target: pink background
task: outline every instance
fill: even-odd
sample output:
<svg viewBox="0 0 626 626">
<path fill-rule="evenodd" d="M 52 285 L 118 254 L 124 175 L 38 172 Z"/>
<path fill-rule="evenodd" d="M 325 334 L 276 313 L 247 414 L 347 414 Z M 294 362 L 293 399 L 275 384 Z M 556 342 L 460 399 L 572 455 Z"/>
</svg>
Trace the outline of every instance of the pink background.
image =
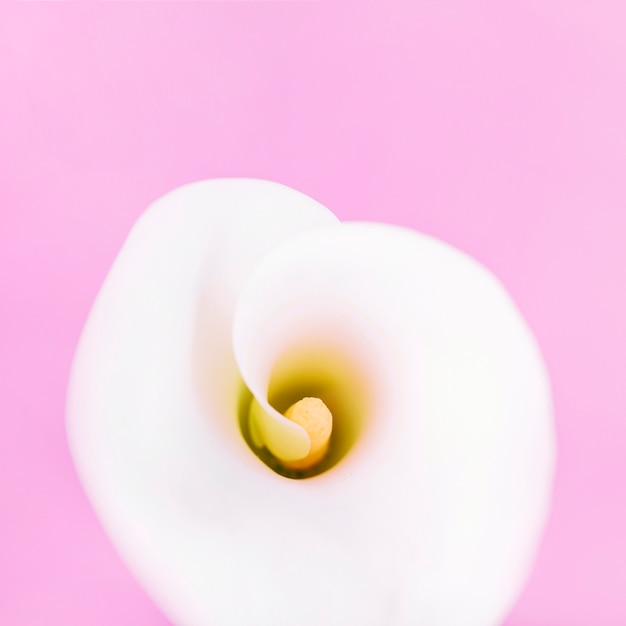
<svg viewBox="0 0 626 626">
<path fill-rule="evenodd" d="M 0 623 L 13 626 L 158 625 L 167 623 L 112 549 L 81 490 L 70 459 L 64 431 L 64 396 L 73 350 L 94 297 L 130 226 L 152 199 L 185 182 L 219 176 L 255 176 L 283 182 L 320 200 L 344 219 L 367 219 L 403 224 L 437 236 L 474 255 L 496 273 L 512 293 L 537 336 L 552 376 L 560 452 L 553 511 L 531 580 L 506 626 L 624 626 L 626 620 L 626 19 L 621 4 L 537 1 L 524 3 L 421 2 L 375 3 L 23 3 L 1 8 L 0 23 Z"/>
</svg>

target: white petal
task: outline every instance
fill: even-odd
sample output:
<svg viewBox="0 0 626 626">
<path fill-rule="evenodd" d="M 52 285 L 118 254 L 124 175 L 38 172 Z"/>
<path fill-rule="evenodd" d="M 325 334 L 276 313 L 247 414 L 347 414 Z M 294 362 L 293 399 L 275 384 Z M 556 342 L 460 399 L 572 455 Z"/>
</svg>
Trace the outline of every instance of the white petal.
<svg viewBox="0 0 626 626">
<path fill-rule="evenodd" d="M 274 245 L 303 231 L 321 227 L 337 227 L 338 219 L 314 200 L 278 184 L 252 180 L 219 180 L 192 184 L 173 191 L 150 207 L 135 225 L 110 272 L 90 314 L 75 357 L 68 396 L 68 431 L 72 452 L 85 488 L 112 538 L 140 580 L 175 619 L 183 623 L 201 623 L 220 613 L 205 592 L 218 593 L 234 571 L 246 567 L 246 555 L 239 544 L 236 529 L 245 515 L 247 491 L 259 489 L 258 460 L 250 452 L 239 431 L 237 412 L 243 387 L 233 359 L 231 339 L 232 316 L 238 293 L 250 270 Z M 238 584 L 222 592 L 226 602 L 237 603 Z"/>
<path fill-rule="evenodd" d="M 525 578 L 547 512 L 553 464 L 553 437 L 549 389 L 543 364 L 534 341 L 519 312 L 497 281 L 472 259 L 435 240 L 398 228 L 374 224 L 345 224 L 339 229 L 307 234 L 277 248 L 257 267 L 241 294 L 235 318 L 234 339 L 236 356 L 245 381 L 257 397 L 266 398 L 285 354 L 306 356 L 313 346 L 331 343 L 344 358 L 363 371 L 364 387 L 371 391 L 359 437 L 330 471 L 311 480 L 320 482 L 299 503 L 302 541 L 321 518 L 326 534 L 349 551 L 353 579 L 363 585 L 360 595 L 373 604 L 371 624 L 486 625 L 499 623 L 512 604 Z M 308 564 L 309 574 L 304 582 L 319 603 L 325 603 L 316 581 L 331 576 L 334 587 L 343 588 L 345 572 L 318 558 Z M 323 623 L 335 623 L 329 599 Z M 280 538 L 270 535 L 261 539 L 280 547 Z M 354 616 L 346 623 L 364 623 Z M 326 366 L 323 358 L 313 369 Z M 332 393 L 333 375 L 327 387 Z"/>
<path fill-rule="evenodd" d="M 548 387 L 538 351 L 517 310 L 497 282 L 472 260 L 433 240 L 390 227 L 354 224 L 297 234 L 337 222 L 323 207 L 286 188 L 256 181 L 219 181 L 186 187 L 169 195 L 148 211 L 131 234 L 92 310 L 74 363 L 68 410 L 70 441 L 84 483 L 113 540 L 144 585 L 177 623 L 228 625 L 487 625 L 497 623 L 513 600 L 524 577 L 546 513 L 552 460 L 552 436 Z M 233 337 L 241 372 L 261 403 L 271 397 L 273 380 L 289 387 L 290 369 L 315 364 L 314 384 L 341 386 L 351 392 L 337 400 L 345 420 L 356 414 L 358 423 L 345 426 L 330 469 L 312 479 L 294 481 L 276 475 L 253 455 L 240 436 L 236 414 L 250 399 L 243 394 L 238 408 L 239 381 L 229 340 L 236 297 L 241 291 Z"/>
</svg>

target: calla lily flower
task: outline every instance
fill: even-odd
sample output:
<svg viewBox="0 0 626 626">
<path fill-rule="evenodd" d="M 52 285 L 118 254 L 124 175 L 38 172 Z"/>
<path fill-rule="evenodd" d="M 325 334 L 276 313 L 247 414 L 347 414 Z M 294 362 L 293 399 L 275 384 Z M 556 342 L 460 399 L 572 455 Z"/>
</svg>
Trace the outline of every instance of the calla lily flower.
<svg viewBox="0 0 626 626">
<path fill-rule="evenodd" d="M 179 188 L 151 205 L 133 228 L 93 305 L 75 356 L 68 395 L 68 431 L 72 453 L 87 494 L 112 541 L 143 586 L 175 623 L 183 625 L 283 626 L 493 626 L 501 622 L 517 596 L 528 573 L 548 513 L 554 458 L 554 443 L 549 383 L 538 348 L 519 311 L 498 281 L 473 259 L 437 240 L 400 227 L 371 223 L 342 223 L 321 204 L 289 188 L 265 181 L 232 179 L 200 182 Z M 297 463 L 311 453 L 313 434 L 284 414 L 294 402 L 309 397 L 321 399 L 332 415 L 332 434 L 319 462 L 301 469 Z"/>
</svg>

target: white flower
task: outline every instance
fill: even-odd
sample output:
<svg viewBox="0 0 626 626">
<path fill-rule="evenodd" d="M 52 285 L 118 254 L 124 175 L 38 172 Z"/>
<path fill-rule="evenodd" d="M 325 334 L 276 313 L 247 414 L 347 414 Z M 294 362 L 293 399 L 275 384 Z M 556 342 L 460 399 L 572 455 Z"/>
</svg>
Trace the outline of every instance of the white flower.
<svg viewBox="0 0 626 626">
<path fill-rule="evenodd" d="M 340 223 L 328 210 L 302 194 L 273 183 L 251 180 L 215 180 L 185 186 L 160 199 L 139 219 L 113 266 L 89 316 L 75 357 L 68 400 L 68 428 L 72 452 L 87 493 L 114 543 L 141 583 L 176 624 L 227 626 L 492 626 L 502 621 L 527 575 L 548 509 L 554 454 L 549 385 L 538 349 L 519 312 L 498 282 L 471 258 L 432 238 L 386 224 Z M 320 396 L 332 407 L 334 427 L 330 451 L 313 476 L 299 481 L 276 473 L 273 454 L 252 444 L 248 418 L 251 391 L 265 412 L 257 426 L 268 448 L 285 446 L 297 456 L 309 449 L 306 431 L 275 412 L 304 395 Z"/>
</svg>

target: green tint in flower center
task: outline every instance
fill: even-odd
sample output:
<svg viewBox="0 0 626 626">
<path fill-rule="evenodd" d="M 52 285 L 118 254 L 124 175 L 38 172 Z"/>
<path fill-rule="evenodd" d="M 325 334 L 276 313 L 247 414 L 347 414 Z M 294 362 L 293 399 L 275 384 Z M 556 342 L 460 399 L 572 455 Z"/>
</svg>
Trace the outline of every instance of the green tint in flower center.
<svg viewBox="0 0 626 626">
<path fill-rule="evenodd" d="M 332 413 L 332 433 L 326 454 L 311 467 L 299 468 L 297 461 L 281 459 L 279 454 L 274 454 L 263 438 L 262 431 L 263 409 L 246 389 L 240 407 L 240 426 L 245 439 L 252 450 L 266 465 L 281 475 L 292 478 L 308 478 L 322 473 L 339 463 L 356 443 L 366 424 L 368 417 L 368 410 L 373 404 L 373 382 L 370 374 L 349 355 L 336 347 L 318 345 L 302 345 L 296 349 L 288 350 L 278 359 L 272 371 L 267 396 L 268 403 L 280 413 L 289 417 L 289 409 L 306 398 L 318 399 Z"/>
</svg>

